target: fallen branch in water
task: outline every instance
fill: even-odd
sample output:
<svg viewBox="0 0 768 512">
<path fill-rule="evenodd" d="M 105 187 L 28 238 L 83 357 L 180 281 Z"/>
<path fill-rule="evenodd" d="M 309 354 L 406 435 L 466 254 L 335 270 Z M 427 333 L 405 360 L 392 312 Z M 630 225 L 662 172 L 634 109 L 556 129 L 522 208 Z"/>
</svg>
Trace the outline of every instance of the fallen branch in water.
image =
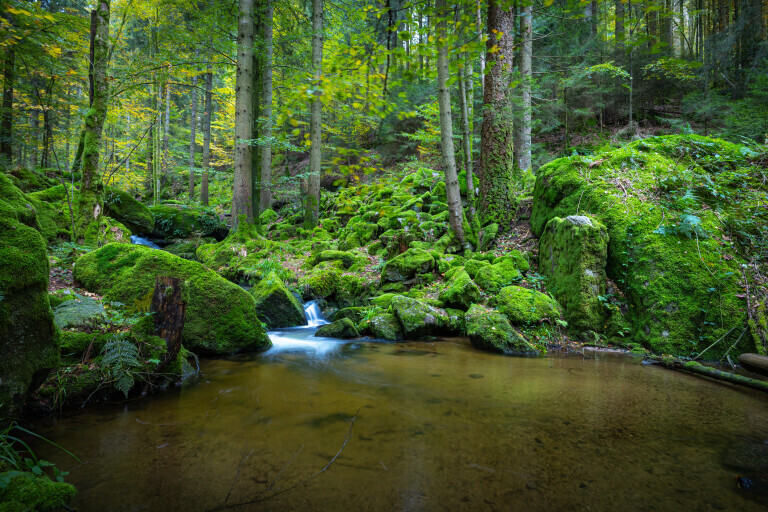
<svg viewBox="0 0 768 512">
<path fill-rule="evenodd" d="M 645 359 L 652 363 L 661 365 L 669 369 L 676 369 L 686 371 L 692 373 L 709 377 L 718 380 L 763 391 L 768 393 L 768 381 L 759 380 L 705 366 L 695 361 L 690 361 L 686 362 L 672 358 L 665 358 L 657 356 L 650 356 Z"/>
<path fill-rule="evenodd" d="M 231 485 L 224 502 L 226 504 L 239 478 L 241 470 L 244 465 L 252 453 L 253 453 L 254 449 L 252 448 L 250 452 L 247 455 L 241 456 L 241 462 L 238 467 L 235 477 Z"/>
</svg>

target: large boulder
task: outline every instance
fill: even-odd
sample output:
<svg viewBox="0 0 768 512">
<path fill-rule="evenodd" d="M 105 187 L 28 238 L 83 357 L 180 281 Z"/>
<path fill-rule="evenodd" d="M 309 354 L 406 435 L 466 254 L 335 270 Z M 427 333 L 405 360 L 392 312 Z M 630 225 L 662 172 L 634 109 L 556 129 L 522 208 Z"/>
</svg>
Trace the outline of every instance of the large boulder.
<svg viewBox="0 0 768 512">
<path fill-rule="evenodd" d="M 475 303 L 465 315 L 466 330 L 472 345 L 480 349 L 495 352 L 514 355 L 537 355 L 539 351 L 511 326 L 504 314 Z"/>
<path fill-rule="evenodd" d="M 564 308 L 564 314 L 570 328 L 580 331 L 602 331 L 607 318 L 607 310 L 599 299 L 606 294 L 606 267 L 608 240 L 607 229 L 597 221 L 585 216 L 569 216 L 564 219 L 556 217 L 549 221 L 540 240 L 539 263 L 539 272 L 547 278 L 547 288 Z"/>
<path fill-rule="evenodd" d="M 505 258 L 489 266 L 484 266 L 477 271 L 474 279 L 478 286 L 487 292 L 492 294 L 499 292 L 502 288 L 520 280 L 522 275 L 512 258 Z"/>
<path fill-rule="evenodd" d="M 286 287 L 282 281 L 274 272 L 270 272 L 267 276 L 249 290 L 256 303 L 257 314 L 269 328 L 288 327 L 308 324 L 302 304 Z"/>
<path fill-rule="evenodd" d="M 349 318 L 344 318 L 322 326 L 316 331 L 315 336 L 318 337 L 322 337 L 344 339 L 356 338 L 361 337 L 354 323 Z"/>
<path fill-rule="evenodd" d="M 553 322 L 561 317 L 562 309 L 558 302 L 547 295 L 538 291 L 516 286 L 509 286 L 504 288 L 489 302 L 504 314 L 513 325 L 520 325 L 539 324 L 546 319 Z"/>
<path fill-rule="evenodd" d="M 0 355 L 0 417 L 12 416 L 18 413 L 28 392 L 35 390 L 59 363 L 59 333 L 55 326 L 48 296 L 49 265 L 46 250 L 46 241 L 35 227 L 39 226 L 33 208 L 24 205 L 22 192 L 13 185 L 5 175 L 0 174 L 0 188 L 9 195 L 0 195 Z M 15 200 L 22 201 L 14 205 Z"/>
<path fill-rule="evenodd" d="M 105 214 L 120 222 L 134 234 L 150 234 L 154 229 L 155 225 L 154 216 L 148 207 L 136 200 L 133 196 L 126 192 L 112 188 L 105 190 L 104 197 Z"/>
<path fill-rule="evenodd" d="M 183 295 L 187 303 L 182 337 L 184 346 L 195 352 L 206 355 L 215 355 L 264 350 L 272 345 L 263 329 L 256 313 L 254 299 L 240 287 L 228 281 L 199 263 L 183 259 L 165 252 L 138 245 L 120 244 L 109 244 L 79 258 L 74 266 L 74 279 L 89 291 L 102 294 L 108 300 L 120 302 L 133 309 L 146 310 L 150 303 L 157 275 L 179 278 L 183 281 Z"/>
<path fill-rule="evenodd" d="M 157 205 L 149 207 L 154 219 L 154 229 L 151 234 L 155 238 L 167 239 L 188 238 L 192 236 L 213 236 L 219 240 L 223 240 L 229 232 L 228 228 L 212 210 L 207 208 L 197 208 L 184 205 Z"/>
<path fill-rule="evenodd" d="M 577 156 L 555 160 L 537 171 L 531 223 L 533 233 L 541 237 L 549 220 L 586 212 L 605 226 L 609 235 L 606 273 L 624 293 L 632 329 L 631 338 L 656 352 L 684 356 L 697 354 L 716 341 L 706 354 L 707 358 L 718 359 L 733 345 L 732 354 L 756 350 L 748 335 L 736 340 L 747 326 L 745 291 L 741 279 L 741 264 L 747 262 L 731 244 L 738 240 L 746 251 L 760 236 L 760 228 L 768 223 L 768 213 L 764 207 L 764 194 L 757 154 L 748 148 L 719 140 L 687 135 L 649 138 L 591 157 Z"/>
<path fill-rule="evenodd" d="M 381 278 L 382 283 L 393 282 L 400 282 L 408 280 L 415 277 L 420 274 L 424 274 L 432 271 L 435 265 L 435 261 L 432 255 L 428 251 L 421 249 L 415 249 L 411 248 L 387 262 L 382 269 Z"/>
<path fill-rule="evenodd" d="M 395 315 L 387 313 L 384 313 L 373 317 L 369 323 L 371 333 L 375 338 L 390 341 L 398 341 L 403 339 L 403 334 L 402 329 Z"/>
<path fill-rule="evenodd" d="M 479 302 L 480 298 L 480 291 L 477 285 L 473 282 L 468 273 L 464 270 L 459 270 L 447 281 L 446 286 L 439 294 L 439 298 L 446 306 L 466 310 L 474 303 Z"/>
<path fill-rule="evenodd" d="M 402 327 L 405 337 L 413 339 L 417 338 L 430 334 L 435 334 L 445 330 L 449 323 L 449 317 L 445 310 L 429 305 L 419 300 L 399 295 L 398 295 L 392 298 L 391 306 L 397 319 Z"/>
</svg>

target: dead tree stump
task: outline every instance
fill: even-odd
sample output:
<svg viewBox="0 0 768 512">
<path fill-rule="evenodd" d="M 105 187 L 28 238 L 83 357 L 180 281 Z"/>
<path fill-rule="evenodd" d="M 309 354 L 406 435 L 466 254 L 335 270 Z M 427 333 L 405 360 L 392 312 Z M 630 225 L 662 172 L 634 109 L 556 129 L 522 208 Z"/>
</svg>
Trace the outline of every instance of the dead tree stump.
<svg viewBox="0 0 768 512">
<path fill-rule="evenodd" d="M 164 359 L 158 367 L 160 369 L 175 360 L 181 348 L 186 304 L 182 299 L 181 280 L 177 278 L 157 276 L 150 309 L 154 316 L 155 331 L 157 335 L 165 340 L 167 345 L 167 352 Z"/>
</svg>

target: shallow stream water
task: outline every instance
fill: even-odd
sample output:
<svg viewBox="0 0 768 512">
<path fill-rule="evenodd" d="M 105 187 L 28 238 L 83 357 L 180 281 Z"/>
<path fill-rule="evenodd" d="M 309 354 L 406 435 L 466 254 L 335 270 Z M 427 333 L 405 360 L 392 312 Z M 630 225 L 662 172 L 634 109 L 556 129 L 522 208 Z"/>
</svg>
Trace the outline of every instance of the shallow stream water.
<svg viewBox="0 0 768 512">
<path fill-rule="evenodd" d="M 616 354 L 550 355 L 532 360 L 480 353 L 462 339 L 412 343 L 344 342 L 312 338 L 315 326 L 270 333 L 276 347 L 265 354 L 201 361 L 201 375 L 181 386 L 122 406 L 100 407 L 36 427 L 38 432 L 80 456 L 82 465 L 42 444 L 36 447 L 40 455 L 71 471 L 68 480 L 80 489 L 73 505 L 81 511 L 200 511 L 221 508 L 228 494 L 228 505 L 254 501 L 235 510 L 697 510 L 765 510 L 764 505 L 735 487 L 739 472 L 722 464 L 725 450 L 740 443 L 768 443 L 768 402 L 762 394 L 643 364 L 636 358 Z"/>
</svg>

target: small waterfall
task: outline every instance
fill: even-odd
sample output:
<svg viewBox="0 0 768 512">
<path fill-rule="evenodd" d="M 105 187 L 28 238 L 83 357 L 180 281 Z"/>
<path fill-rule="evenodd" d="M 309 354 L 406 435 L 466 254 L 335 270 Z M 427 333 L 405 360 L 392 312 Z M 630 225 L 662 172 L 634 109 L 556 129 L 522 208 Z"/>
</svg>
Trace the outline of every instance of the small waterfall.
<svg viewBox="0 0 768 512">
<path fill-rule="evenodd" d="M 158 245 L 148 239 L 135 235 L 131 235 L 130 239 L 132 244 L 143 245 L 155 249 L 161 249 Z"/>
<path fill-rule="evenodd" d="M 307 321 L 307 325 L 311 327 L 316 327 L 330 323 L 323 317 L 323 316 L 321 311 L 316 301 L 311 301 L 304 304 L 304 308 Z"/>
</svg>

